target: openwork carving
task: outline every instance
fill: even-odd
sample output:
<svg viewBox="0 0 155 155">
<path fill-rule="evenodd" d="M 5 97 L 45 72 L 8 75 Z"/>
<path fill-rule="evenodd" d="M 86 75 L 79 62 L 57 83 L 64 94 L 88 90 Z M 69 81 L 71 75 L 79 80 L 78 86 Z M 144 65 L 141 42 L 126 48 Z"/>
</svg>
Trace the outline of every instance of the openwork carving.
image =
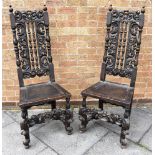
<svg viewBox="0 0 155 155">
<path fill-rule="evenodd" d="M 67 130 L 65 130 L 69 133 L 67 134 L 71 134 L 73 129 L 69 126 L 68 127 L 68 123 L 70 124 L 73 120 L 73 112 L 69 110 L 58 109 L 54 109 L 50 112 L 47 112 L 36 115 L 32 115 L 28 120 L 29 127 L 31 127 L 35 125 L 36 124 L 46 123 L 44 122 L 49 119 L 56 120 L 61 120 L 64 124 Z"/>
<path fill-rule="evenodd" d="M 141 34 L 144 22 L 144 11 L 133 11 L 123 10 L 125 11 L 114 10 L 110 7 L 107 17 L 107 35 L 105 41 L 106 41 L 105 45 L 105 49 L 104 62 L 106 65 L 106 69 L 105 69 L 107 74 L 110 74 L 115 76 L 118 75 L 122 77 L 130 78 L 131 79 L 134 73 L 135 69 L 137 69 L 138 61 L 138 56 L 140 48 L 141 38 Z"/>
<path fill-rule="evenodd" d="M 70 124 L 73 120 L 73 112 L 71 110 L 67 109 L 66 110 L 60 109 L 54 109 L 50 112 L 41 113 L 37 115 L 33 115 L 29 118 L 28 119 L 28 114 L 27 109 L 23 109 L 22 112 L 22 116 L 23 120 L 20 124 L 22 132 L 20 133 L 25 136 L 25 141 L 23 143 L 27 149 L 29 146 L 30 140 L 29 131 L 29 127 L 31 127 L 35 125 L 36 124 L 46 123 L 44 122 L 49 119 L 55 120 L 59 120 L 62 121 L 65 126 L 66 130 L 69 135 L 72 134 L 73 129 L 70 125 Z"/>
<path fill-rule="evenodd" d="M 128 134 L 127 130 L 129 130 L 130 122 L 129 118 L 130 114 L 129 110 L 126 110 L 124 116 L 124 118 L 121 116 L 117 114 L 112 114 L 114 113 L 109 114 L 103 110 L 99 109 L 82 108 L 81 108 L 79 112 L 79 119 L 81 122 L 80 131 L 82 132 L 86 131 L 86 127 L 89 121 L 93 120 L 94 118 L 95 120 L 99 119 L 105 122 L 107 122 L 118 125 L 118 126 L 122 127 L 121 136 L 121 137 L 120 141 L 122 145 L 126 145 L 127 143 L 126 139 L 125 138 L 126 134 L 127 136 Z"/>
<path fill-rule="evenodd" d="M 44 8 L 44 10 L 36 11 L 17 11 L 13 12 L 13 9 L 10 9 L 10 14 L 12 25 L 12 29 L 13 33 L 15 50 L 16 51 L 17 65 L 17 66 L 22 68 L 23 78 L 31 78 L 36 76 L 48 75 L 49 73 L 49 63 L 52 63 L 51 50 L 50 42 L 49 29 L 48 16 L 47 12 L 47 8 Z"/>
<path fill-rule="evenodd" d="M 122 124 L 122 117 L 120 115 L 116 114 L 107 114 L 109 113 L 102 111 L 104 110 L 97 109 L 81 108 L 79 112 L 80 115 L 81 113 L 80 120 L 81 120 L 85 117 L 82 115 L 87 115 L 87 119 L 88 121 L 92 119 L 100 119 L 106 122 L 110 122 L 110 123 L 119 125 L 120 127 Z"/>
<path fill-rule="evenodd" d="M 120 142 L 123 147 L 127 145 L 126 134 L 127 136 L 130 125 L 130 116 L 133 98 L 136 78 L 138 61 L 138 57 L 140 49 L 141 39 L 141 35 L 144 23 L 144 13 L 145 11 L 144 6 L 141 11 L 130 11 L 126 10 L 122 11 L 117 10 L 113 10 L 112 5 L 111 5 L 108 12 L 107 17 L 107 32 L 105 40 L 105 51 L 103 59 L 100 81 L 92 85 L 86 89 L 81 92 L 83 98 L 82 107 L 79 111 L 79 118 L 81 122 L 80 130 L 83 132 L 86 131 L 87 123 L 93 119 L 99 119 L 110 123 L 119 125 L 121 127 Z M 108 103 L 123 107 L 125 110 L 124 117 L 116 114 L 109 114 L 105 112 L 103 106 L 106 103 Z M 106 74 L 115 76 L 119 76 L 131 79 L 130 81 L 130 85 L 118 83 L 110 81 L 106 81 Z M 91 109 L 87 108 L 86 99 L 87 97 L 91 97 L 99 99 L 99 109 Z"/>
<path fill-rule="evenodd" d="M 17 11 L 13 12 L 11 5 L 9 11 L 10 13 L 11 27 L 13 34 L 13 39 L 14 49 L 16 56 L 16 61 L 20 91 L 20 100 L 19 107 L 21 108 L 23 121 L 20 124 L 22 130 L 21 134 L 24 135 L 25 139 L 23 143 L 25 148 L 29 148 L 30 139 L 29 128 L 37 124 L 44 123 L 48 119 L 58 120 L 62 121 L 68 134 L 72 134 L 73 129 L 70 125 L 73 119 L 73 113 L 70 109 L 70 100 L 71 94 L 61 86 L 55 82 L 54 71 L 54 66 L 52 62 L 51 51 L 50 39 L 49 32 L 49 22 L 47 10 L 47 6 L 44 6 L 43 10 L 37 11 Z M 50 103 L 51 107 L 51 112 L 47 112 L 40 114 L 31 116 L 29 119 L 28 114 L 28 109 L 34 106 L 38 106 Z M 32 78 L 36 76 L 42 76 L 44 75 L 49 75 L 49 81 L 47 82 L 40 83 L 24 86 L 24 79 L 28 78 Z M 56 108 L 56 100 L 63 98 L 66 100 L 66 106 L 65 110 L 59 109 Z"/>
</svg>

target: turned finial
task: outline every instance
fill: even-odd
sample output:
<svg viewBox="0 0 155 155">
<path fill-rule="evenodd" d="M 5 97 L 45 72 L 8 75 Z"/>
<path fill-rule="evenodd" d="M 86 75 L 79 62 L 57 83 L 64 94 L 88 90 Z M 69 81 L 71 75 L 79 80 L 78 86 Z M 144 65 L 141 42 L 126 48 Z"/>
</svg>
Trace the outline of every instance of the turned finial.
<svg viewBox="0 0 155 155">
<path fill-rule="evenodd" d="M 112 11 L 113 7 L 112 9 L 112 4 L 110 4 L 109 9 L 109 11 Z"/>
<path fill-rule="evenodd" d="M 45 3 L 44 6 L 43 10 L 46 11 L 47 11 L 47 8 Z"/>
<path fill-rule="evenodd" d="M 143 6 L 141 10 L 141 13 L 145 13 L 145 6 Z"/>
<path fill-rule="evenodd" d="M 11 5 L 8 6 L 10 7 L 9 10 L 11 12 L 13 12 L 13 9 Z"/>
</svg>

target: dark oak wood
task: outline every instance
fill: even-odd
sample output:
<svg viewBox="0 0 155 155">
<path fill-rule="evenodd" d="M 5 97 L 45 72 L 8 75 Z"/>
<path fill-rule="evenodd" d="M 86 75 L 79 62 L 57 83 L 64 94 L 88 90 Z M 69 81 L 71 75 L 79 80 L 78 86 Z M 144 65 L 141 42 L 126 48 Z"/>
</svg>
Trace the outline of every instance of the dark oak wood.
<svg viewBox="0 0 155 155">
<path fill-rule="evenodd" d="M 79 112 L 81 123 L 80 130 L 85 132 L 87 124 L 90 120 L 95 119 L 101 119 L 108 122 L 119 125 L 122 129 L 121 131 L 120 142 L 122 146 L 126 146 L 127 142 L 126 141 L 126 136 L 128 133 L 130 121 L 130 116 L 133 98 L 136 78 L 137 72 L 138 61 L 138 57 L 140 49 L 141 39 L 141 35 L 144 23 L 144 13 L 145 11 L 144 6 L 141 11 L 118 10 L 114 10 L 111 5 L 107 14 L 107 32 L 105 40 L 105 50 L 101 70 L 100 81 L 97 83 L 82 91 L 81 94 L 83 98 L 82 107 Z M 123 107 L 125 110 L 124 117 L 114 114 L 108 114 L 105 112 L 103 107 L 104 103 L 108 103 Z M 106 80 L 106 74 L 114 76 L 118 76 L 130 79 L 130 85 L 111 82 Z M 90 109 L 86 107 L 86 100 L 87 96 L 99 99 L 99 110 L 95 109 Z"/>
<path fill-rule="evenodd" d="M 36 124 L 44 123 L 47 118 L 53 119 L 60 120 L 64 123 L 67 133 L 71 134 L 73 129 L 69 126 L 72 121 L 73 117 L 73 113 L 70 109 L 70 100 L 71 94 L 57 83 L 55 81 L 54 70 L 54 66 L 52 61 L 50 40 L 49 31 L 49 22 L 47 8 L 48 7 L 44 6 L 43 10 L 36 11 L 13 11 L 13 7 L 12 9 L 11 5 L 9 10 L 10 14 L 11 27 L 13 34 L 13 41 L 16 58 L 17 71 L 18 75 L 20 90 L 20 103 L 19 105 L 21 109 L 22 113 L 23 122 L 21 122 L 21 127 L 22 133 L 25 137 L 24 145 L 27 149 L 30 143 L 29 128 L 30 127 Z M 33 116 L 30 118 L 28 118 L 28 109 L 33 106 L 37 106 L 41 105 L 46 104 L 51 104 L 51 110 L 53 111 Z M 24 79 L 33 78 L 37 76 L 41 77 L 47 75 L 49 76 L 49 82 L 40 83 L 28 85 L 24 86 Z M 62 110 L 56 108 L 56 100 L 64 98 L 66 101 L 66 109 Z"/>
</svg>

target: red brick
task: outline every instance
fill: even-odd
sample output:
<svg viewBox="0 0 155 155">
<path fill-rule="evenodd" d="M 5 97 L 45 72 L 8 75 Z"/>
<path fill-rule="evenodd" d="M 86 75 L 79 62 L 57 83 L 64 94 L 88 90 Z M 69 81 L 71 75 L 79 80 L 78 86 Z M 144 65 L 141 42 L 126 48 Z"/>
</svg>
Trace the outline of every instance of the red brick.
<svg viewBox="0 0 155 155">
<path fill-rule="evenodd" d="M 62 41 L 66 42 L 75 41 L 77 40 L 77 36 L 73 35 L 65 35 L 67 36 L 63 35 L 65 36 L 58 36 L 58 41 L 62 42 Z"/>
<path fill-rule="evenodd" d="M 52 48 L 65 48 L 66 47 L 66 43 L 64 42 L 52 42 Z"/>
<path fill-rule="evenodd" d="M 63 8 L 59 8 L 57 11 L 58 13 L 65 14 L 71 14 L 76 13 L 76 8 L 74 7 L 62 7 Z"/>
<path fill-rule="evenodd" d="M 70 21 L 66 20 L 68 21 L 57 21 L 56 25 L 57 23 L 57 27 L 76 27 L 77 25 L 77 21 Z"/>
<path fill-rule="evenodd" d="M 66 5 L 66 4 L 65 0 L 47 0 L 46 5 L 51 7 L 56 6 L 62 6 Z"/>
<path fill-rule="evenodd" d="M 8 49 L 7 43 L 3 43 L 2 46 L 3 49 Z"/>
<path fill-rule="evenodd" d="M 48 7 L 48 13 L 51 14 L 55 14 L 56 13 L 56 9 L 52 7 Z"/>
<path fill-rule="evenodd" d="M 59 67 L 63 67 L 61 66 L 65 67 L 72 66 L 76 66 L 77 64 L 77 62 L 73 61 L 62 61 L 61 60 L 60 65 Z"/>
<path fill-rule="evenodd" d="M 80 48 L 82 49 L 78 49 L 78 54 L 80 55 L 83 54 L 81 55 L 90 54 L 92 56 L 96 54 L 96 49 L 86 48 Z"/>
</svg>

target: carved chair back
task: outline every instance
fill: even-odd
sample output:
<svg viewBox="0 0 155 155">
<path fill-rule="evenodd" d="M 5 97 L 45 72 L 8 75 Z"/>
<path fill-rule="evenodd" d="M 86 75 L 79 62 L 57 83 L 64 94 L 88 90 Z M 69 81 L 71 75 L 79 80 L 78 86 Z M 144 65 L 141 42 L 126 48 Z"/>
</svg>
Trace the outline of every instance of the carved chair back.
<svg viewBox="0 0 155 155">
<path fill-rule="evenodd" d="M 44 10 L 34 11 L 13 11 L 12 7 L 10 5 L 10 12 L 11 26 L 13 34 L 13 39 L 14 49 L 16 56 L 16 62 L 19 81 L 19 86 L 24 86 L 24 84 L 23 79 L 30 78 L 37 76 L 49 75 L 52 82 L 55 81 L 54 74 L 54 69 L 52 61 L 51 53 L 51 49 L 49 31 L 49 21 L 47 9 L 46 5 L 43 9 Z"/>
<path fill-rule="evenodd" d="M 101 80 L 104 81 L 106 77 L 106 74 L 123 77 L 131 79 L 130 86 L 133 87 L 135 86 L 135 82 L 136 78 L 138 61 L 138 57 L 140 49 L 141 39 L 141 35 L 144 23 L 144 13 L 145 11 L 143 7 L 140 13 L 140 11 L 130 11 L 126 10 L 122 11 L 117 10 L 113 10 L 111 6 L 107 15 L 107 32 L 105 40 L 105 51 L 103 59 L 101 74 Z"/>
</svg>

